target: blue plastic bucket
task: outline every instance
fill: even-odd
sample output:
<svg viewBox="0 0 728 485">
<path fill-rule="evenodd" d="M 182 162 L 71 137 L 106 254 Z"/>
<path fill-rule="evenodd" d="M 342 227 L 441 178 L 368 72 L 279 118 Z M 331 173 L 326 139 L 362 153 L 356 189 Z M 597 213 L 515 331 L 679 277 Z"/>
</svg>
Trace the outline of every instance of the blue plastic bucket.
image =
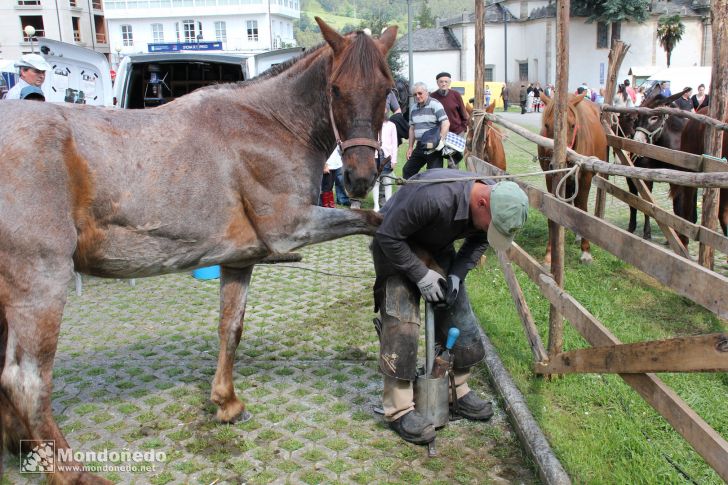
<svg viewBox="0 0 728 485">
<path fill-rule="evenodd" d="M 220 265 L 206 267 L 195 269 L 192 273 L 193 277 L 199 280 L 205 280 L 216 279 L 220 277 Z"/>
</svg>

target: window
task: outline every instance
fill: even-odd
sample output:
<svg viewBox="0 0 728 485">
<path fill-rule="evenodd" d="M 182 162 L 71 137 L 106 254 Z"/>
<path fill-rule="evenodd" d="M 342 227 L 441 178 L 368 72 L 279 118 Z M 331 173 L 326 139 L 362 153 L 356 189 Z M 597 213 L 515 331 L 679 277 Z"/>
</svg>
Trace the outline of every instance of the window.
<svg viewBox="0 0 728 485">
<path fill-rule="evenodd" d="M 77 7 L 77 3 L 76 0 L 69 0 L 69 6 L 73 8 Z"/>
<path fill-rule="evenodd" d="M 215 24 L 215 36 L 216 40 L 221 42 L 225 42 L 227 41 L 226 36 L 226 22 L 222 21 L 216 21 Z"/>
<path fill-rule="evenodd" d="M 494 80 L 494 67 L 495 66 L 491 65 L 489 66 L 485 66 L 484 71 L 484 81 L 487 82 L 493 82 Z"/>
<path fill-rule="evenodd" d="M 519 62 L 518 66 L 519 74 L 519 80 L 522 81 L 528 81 L 528 63 L 527 61 L 525 62 Z"/>
<path fill-rule="evenodd" d="M 163 43 L 164 41 L 163 24 L 159 23 L 151 24 L 152 34 L 152 38 L 154 43 Z"/>
<path fill-rule="evenodd" d="M 133 40 L 132 25 L 121 25 L 122 38 L 122 42 L 123 46 L 133 46 Z"/>
<path fill-rule="evenodd" d="M 247 37 L 249 41 L 258 41 L 258 27 L 257 20 L 248 20 L 247 23 Z"/>
<path fill-rule="evenodd" d="M 32 26 L 35 28 L 35 32 L 34 37 L 44 37 L 45 33 L 44 28 L 43 17 L 39 15 L 37 16 L 20 16 L 20 22 L 21 34 L 24 42 L 30 42 L 31 38 L 26 35 L 24 29 L 28 26 Z"/>
<path fill-rule="evenodd" d="M 597 22 L 597 48 L 609 48 L 608 30 L 608 25 L 604 22 Z"/>
<path fill-rule="evenodd" d="M 195 29 L 195 20 L 183 20 L 183 26 L 184 42 L 194 42 L 196 38 Z"/>
<path fill-rule="evenodd" d="M 80 18 L 78 17 L 71 17 L 72 23 L 72 28 L 75 42 L 81 42 L 80 23 Z"/>
<path fill-rule="evenodd" d="M 40 0 L 17 0 L 17 5 L 22 7 L 23 6 L 41 6 L 41 4 Z"/>
</svg>

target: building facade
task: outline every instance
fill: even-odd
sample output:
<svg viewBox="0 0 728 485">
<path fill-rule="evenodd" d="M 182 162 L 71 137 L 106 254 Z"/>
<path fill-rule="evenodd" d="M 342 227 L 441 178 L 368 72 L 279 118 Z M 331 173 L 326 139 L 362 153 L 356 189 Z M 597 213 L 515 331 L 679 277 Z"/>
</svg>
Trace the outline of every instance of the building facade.
<svg viewBox="0 0 728 485">
<path fill-rule="evenodd" d="M 589 23 L 586 17 L 572 17 L 569 27 L 569 89 L 573 90 L 584 81 L 593 88 L 606 84 L 609 48 L 614 37 L 631 45 L 622 65 L 617 79 L 626 79 L 632 66 L 650 66 L 656 71 L 666 66 L 666 55 L 659 43 L 656 33 L 659 18 L 664 15 L 679 14 L 686 29 L 683 37 L 672 52 L 671 66 L 680 67 L 710 65 L 712 45 L 710 25 L 710 0 L 652 0 L 649 18 L 642 24 L 627 22 L 608 24 L 597 22 Z M 507 0 L 485 7 L 485 80 L 490 81 L 555 83 L 556 75 L 555 42 L 556 30 L 555 1 Z M 454 80 L 472 81 L 475 77 L 475 23 L 474 14 L 465 13 L 455 18 L 439 21 L 437 29 L 421 29 L 426 35 L 413 32 L 413 65 L 414 81 L 422 80 L 434 86 L 434 75 L 443 70 L 451 72 Z M 405 66 L 400 74 L 406 77 L 408 72 L 408 38 L 404 35 L 396 45 Z M 442 42 L 434 44 L 427 39 L 454 39 L 447 44 Z"/>
<path fill-rule="evenodd" d="M 0 58 L 15 59 L 26 53 L 37 51 L 36 38 L 45 36 L 57 40 L 82 46 L 109 55 L 110 47 L 106 20 L 104 14 L 102 0 L 0 0 Z M 24 30 L 29 26 L 33 27 L 35 34 L 32 39 Z"/>
<path fill-rule="evenodd" d="M 122 56 L 126 54 L 155 51 L 157 46 L 168 44 L 182 45 L 192 50 L 197 45 L 216 44 L 212 48 L 217 50 L 253 53 L 294 46 L 293 22 L 300 17 L 300 0 L 105 0 L 105 6 L 109 29 L 110 46 L 114 56 Z"/>
</svg>

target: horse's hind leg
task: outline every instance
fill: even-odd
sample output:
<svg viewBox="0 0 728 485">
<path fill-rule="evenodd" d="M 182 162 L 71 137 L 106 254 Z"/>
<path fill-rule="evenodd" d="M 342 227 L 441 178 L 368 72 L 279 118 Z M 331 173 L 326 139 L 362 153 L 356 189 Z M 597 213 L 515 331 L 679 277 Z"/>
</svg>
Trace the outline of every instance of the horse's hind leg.
<svg viewBox="0 0 728 485">
<path fill-rule="evenodd" d="M 74 461 L 60 462 L 59 450 L 70 448 L 52 416 L 51 398 L 52 392 L 52 370 L 66 295 L 66 287 L 72 276 L 71 259 L 50 268 L 42 265 L 20 267 L 20 262 L 4 260 L 4 268 L 0 268 L 0 306 L 2 333 L 0 354 L 3 358 L 0 367 L 0 404 L 3 410 L 2 420 L 6 442 L 13 443 L 21 440 L 50 441 L 55 441 L 55 472 L 50 477 L 51 483 L 110 483 L 84 471 L 82 465 Z M 27 446 L 23 453 L 31 451 L 33 445 L 26 442 Z M 11 451 L 17 452 L 17 447 Z"/>
<path fill-rule="evenodd" d="M 584 171 L 579 176 L 579 189 L 576 198 L 574 202 L 575 206 L 585 212 L 588 212 L 588 204 L 589 194 L 593 173 Z M 586 238 L 582 237 L 581 242 L 581 251 L 580 262 L 584 264 L 589 264 L 594 260 L 590 251 L 590 243 Z"/>
<path fill-rule="evenodd" d="M 245 410 L 245 405 L 235 394 L 232 374 L 236 351 L 241 337 L 248 289 L 252 274 L 253 266 L 240 269 L 230 268 L 223 265 L 221 275 L 221 294 L 219 331 L 220 347 L 217 368 L 212 385 L 211 400 L 218 405 L 217 418 L 223 422 L 232 422 L 239 418 L 247 419 L 249 415 Z"/>
</svg>

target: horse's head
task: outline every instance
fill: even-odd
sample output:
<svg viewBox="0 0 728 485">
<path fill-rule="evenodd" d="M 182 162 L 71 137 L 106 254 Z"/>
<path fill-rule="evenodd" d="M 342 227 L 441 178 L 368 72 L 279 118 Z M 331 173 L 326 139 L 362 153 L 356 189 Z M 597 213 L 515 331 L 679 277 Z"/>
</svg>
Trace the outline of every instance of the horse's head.
<svg viewBox="0 0 728 485">
<path fill-rule="evenodd" d="M 317 17 L 316 20 L 326 41 L 333 51 L 329 84 L 330 116 L 337 142 L 341 146 L 344 172 L 344 184 L 347 191 L 352 197 L 363 197 L 373 185 L 378 175 L 375 160 L 378 138 L 384 118 L 386 96 L 394 83 L 386 59 L 386 55 L 396 39 L 397 27 L 388 27 L 377 40 L 360 31 L 344 36 L 339 34 Z"/>
<path fill-rule="evenodd" d="M 567 125 L 566 127 L 568 148 L 575 148 L 579 128 L 576 111 L 578 104 L 584 100 L 586 93 L 578 95 L 569 94 L 567 104 Z M 542 135 L 554 139 L 554 127 L 555 105 L 552 99 L 544 93 L 541 93 L 541 100 L 546 105 L 542 116 Z"/>
<path fill-rule="evenodd" d="M 660 114 L 639 114 L 634 120 L 634 131 L 632 137 L 635 140 L 644 143 L 663 145 L 660 141 L 663 135 L 665 135 L 669 132 L 681 132 L 684 125 L 683 121 L 677 117 Z M 656 108 L 661 106 L 674 107 L 673 102 L 682 96 L 684 92 L 680 92 L 669 97 L 662 96 L 659 91 L 653 89 L 648 97 L 642 102 L 641 107 L 652 108 Z M 678 136 L 674 134 L 672 136 Z"/>
</svg>

